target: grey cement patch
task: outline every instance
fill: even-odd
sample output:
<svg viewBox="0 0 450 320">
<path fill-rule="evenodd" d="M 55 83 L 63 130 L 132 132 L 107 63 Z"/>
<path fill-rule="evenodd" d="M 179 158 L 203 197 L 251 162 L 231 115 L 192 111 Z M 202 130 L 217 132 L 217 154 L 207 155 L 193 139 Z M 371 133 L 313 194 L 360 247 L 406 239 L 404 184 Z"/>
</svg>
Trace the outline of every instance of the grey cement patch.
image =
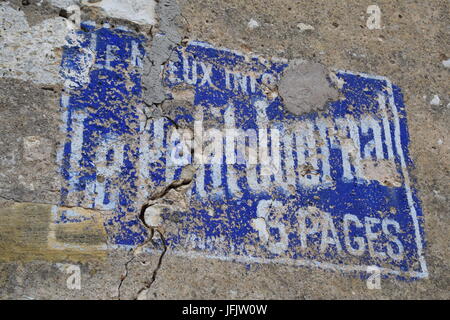
<svg viewBox="0 0 450 320">
<path fill-rule="evenodd" d="M 287 110 L 295 115 L 299 115 L 316 111 L 323 109 L 326 102 L 338 98 L 338 91 L 331 86 L 327 79 L 328 73 L 327 69 L 322 65 L 318 63 L 307 62 L 302 60 L 292 60 L 283 74 L 278 86 L 278 90 L 281 97 Z"/>
<path fill-rule="evenodd" d="M 159 19 L 158 31 L 152 40 L 148 53 L 144 61 L 144 70 L 142 79 L 143 89 L 143 98 L 145 103 L 150 106 L 161 103 L 165 100 L 166 94 L 162 84 L 162 80 L 161 73 L 166 63 L 168 62 L 175 47 L 181 44 L 182 36 L 182 26 L 179 20 L 180 14 L 180 10 L 175 0 L 161 0 L 156 7 L 156 12 Z"/>
</svg>

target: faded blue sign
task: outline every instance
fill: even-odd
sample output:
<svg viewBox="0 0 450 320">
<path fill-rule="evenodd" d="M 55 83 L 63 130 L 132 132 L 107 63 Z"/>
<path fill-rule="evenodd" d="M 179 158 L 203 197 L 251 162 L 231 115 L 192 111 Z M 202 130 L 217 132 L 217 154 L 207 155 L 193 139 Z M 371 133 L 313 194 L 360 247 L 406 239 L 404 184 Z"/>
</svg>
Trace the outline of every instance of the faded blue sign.
<svg viewBox="0 0 450 320">
<path fill-rule="evenodd" d="M 143 38 L 123 30 L 86 27 L 75 35 L 63 54 L 62 73 L 66 80 L 66 91 L 61 102 L 66 140 L 59 156 L 62 174 L 67 184 L 61 189 L 61 206 L 76 205 L 105 211 L 107 232 L 113 245 L 134 246 L 144 241 L 147 231 L 139 219 L 142 204 L 150 203 L 154 219 L 172 253 L 191 257 L 198 256 L 249 263 L 276 263 L 353 272 L 366 272 L 368 266 L 377 266 L 382 273 L 409 278 L 426 277 L 427 273 L 423 252 L 422 212 L 408 170 L 412 165 L 408 152 L 408 134 L 405 108 L 400 90 L 386 78 L 337 70 L 333 77 L 343 97 L 329 104 L 325 111 L 298 116 L 286 112 L 276 88 L 283 71 L 287 66 L 286 61 L 246 55 L 226 49 L 218 49 L 202 42 L 192 42 L 175 50 L 175 57 L 164 66 L 162 77 L 171 106 L 170 116 L 145 117 L 141 89 Z M 184 186 L 176 190 L 167 189 L 155 198 L 155 191 L 170 186 Z M 187 167 L 194 173 L 190 180 L 182 180 Z"/>
<path fill-rule="evenodd" d="M 61 100 L 62 118 L 62 130 L 67 136 L 58 155 L 62 173 L 65 183 L 61 189 L 60 204 L 64 206 L 75 206 L 105 210 L 106 226 L 112 244 L 137 244 L 145 239 L 146 231 L 136 218 L 136 198 L 138 193 L 137 178 L 137 164 L 139 157 L 139 142 L 140 124 L 139 111 L 142 111 L 141 88 L 142 59 L 144 55 L 143 43 L 144 38 L 126 30 L 103 27 L 98 29 L 88 24 L 83 24 L 81 30 L 70 35 L 64 51 L 60 74 L 65 78 L 65 89 Z"/>
</svg>

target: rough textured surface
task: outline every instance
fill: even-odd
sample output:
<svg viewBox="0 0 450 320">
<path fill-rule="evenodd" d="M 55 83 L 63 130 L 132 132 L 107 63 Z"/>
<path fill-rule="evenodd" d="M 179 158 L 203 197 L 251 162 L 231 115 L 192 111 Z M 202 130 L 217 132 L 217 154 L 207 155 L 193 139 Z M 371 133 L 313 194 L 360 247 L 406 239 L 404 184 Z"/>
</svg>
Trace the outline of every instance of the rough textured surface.
<svg viewBox="0 0 450 320">
<path fill-rule="evenodd" d="M 60 182 L 57 174 L 58 168 L 54 160 L 56 155 L 56 149 L 60 140 L 59 125 L 59 94 L 51 90 L 46 90 L 41 87 L 18 80 L 3 78 L 0 81 L 2 90 L 0 104 L 0 124 L 2 133 L 0 137 L 0 146 L 2 154 L 0 165 L 0 183 L 1 197 L 18 201 L 22 201 L 42 203 L 56 203 L 59 194 Z"/>
<path fill-rule="evenodd" d="M 61 59 L 62 48 L 65 43 L 65 38 L 68 33 L 67 25 L 63 18 L 59 17 L 48 19 L 34 26 L 30 27 L 24 13 L 14 9 L 4 3 L 0 3 L 0 14 L 2 18 L 0 25 L 0 46 L 2 49 L 0 53 L 0 75 L 3 77 L 10 77 L 45 84 L 56 85 L 59 81 L 58 73 Z"/>
<path fill-rule="evenodd" d="M 151 29 L 125 22 L 148 37 L 143 75 L 144 101 L 147 106 L 147 117 L 154 117 L 157 111 L 171 119 L 176 111 L 165 101 L 165 92 L 159 78 L 170 59 L 174 47 L 183 43 L 184 38 L 207 41 L 219 47 L 289 59 L 302 59 L 332 68 L 384 75 L 402 88 L 408 110 L 411 156 L 415 163 L 412 177 L 416 180 L 425 218 L 426 252 L 429 278 L 411 282 L 383 278 L 380 290 L 368 290 L 365 281 L 351 275 L 314 269 L 290 267 L 276 264 L 258 265 L 208 259 L 198 256 L 176 256 L 164 247 L 158 232 L 141 247 L 129 251 L 110 247 L 96 258 L 97 251 L 88 259 L 73 252 L 49 251 L 45 237 L 48 233 L 48 211 L 52 204 L 58 203 L 60 185 L 55 162 L 59 136 L 59 101 L 63 84 L 59 76 L 59 65 L 66 32 L 64 19 L 57 14 L 68 2 L 53 0 L 22 5 L 22 1 L 10 1 L 11 8 L 3 0 L 0 5 L 0 231 L 0 298 L 5 299 L 95 299 L 234 298 L 303 299 L 344 298 L 409 299 L 450 298 L 450 254 L 449 247 L 450 167 L 449 118 L 450 114 L 449 69 L 446 65 L 450 55 L 449 2 L 444 0 L 422 1 L 378 1 L 382 14 L 382 30 L 369 30 L 366 26 L 366 9 L 372 1 L 303 1 L 185 0 L 176 5 L 174 1 L 160 0 L 156 8 L 157 25 Z M 59 264 L 72 264 L 81 267 L 81 290 L 72 290 L 66 287 L 67 275 Z M 99 16 L 93 8 L 82 8 L 83 17 L 101 23 L 110 21 L 103 13 Z M 367 175 L 383 180 L 385 173 L 367 163 Z M 13 255 L 11 243 L 26 246 L 27 255 Z M 103 243 L 104 239 L 86 237 L 84 245 Z M 161 192 L 173 195 L 180 186 L 165 186 Z M 178 100 L 190 105 L 191 97 L 187 94 L 180 95 Z M 435 95 L 439 96 L 440 104 L 430 103 Z M 79 234 L 72 234 L 71 241 L 80 241 Z M 318 103 L 307 107 L 322 107 L 324 103 Z M 397 183 L 394 178 L 385 183 Z"/>
</svg>

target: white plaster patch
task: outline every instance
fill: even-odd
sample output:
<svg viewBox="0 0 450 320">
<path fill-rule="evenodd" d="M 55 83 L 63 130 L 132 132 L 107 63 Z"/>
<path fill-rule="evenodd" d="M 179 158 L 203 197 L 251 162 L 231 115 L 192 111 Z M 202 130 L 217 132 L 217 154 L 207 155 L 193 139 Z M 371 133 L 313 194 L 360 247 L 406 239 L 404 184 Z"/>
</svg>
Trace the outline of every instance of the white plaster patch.
<svg viewBox="0 0 450 320">
<path fill-rule="evenodd" d="M 442 64 L 445 66 L 443 67 L 450 68 L 450 59 L 443 61 L 442 60 Z"/>
<path fill-rule="evenodd" d="M 155 0 L 104 0 L 94 3 L 90 3 L 86 0 L 82 0 L 81 3 L 84 6 L 88 6 L 101 8 L 109 17 L 127 20 L 138 24 L 145 25 L 145 24 L 152 25 L 156 24 L 155 4 Z"/>
<path fill-rule="evenodd" d="M 37 25 L 30 27 L 23 12 L 15 10 L 6 3 L 1 3 L 0 8 L 0 77 L 7 77 L 25 80 L 30 80 L 36 83 L 53 85 L 61 82 L 59 75 L 59 68 L 61 60 L 62 47 L 66 44 L 65 39 L 69 31 L 67 24 L 64 18 L 59 17 L 48 19 Z"/>
<path fill-rule="evenodd" d="M 48 139 L 42 137 L 36 136 L 28 136 L 23 138 L 24 160 L 29 161 L 41 160 L 40 161 L 50 158 L 53 151 L 53 146 L 52 142 Z"/>
<path fill-rule="evenodd" d="M 310 25 L 304 23 L 300 23 L 296 25 L 299 29 L 301 33 L 302 32 L 309 30 L 314 30 L 314 27 Z"/>
<path fill-rule="evenodd" d="M 163 220 L 161 216 L 161 214 L 164 208 L 164 205 L 160 205 L 157 204 L 147 207 L 144 213 L 144 219 L 146 224 L 151 227 L 158 227 L 162 225 Z"/>
<path fill-rule="evenodd" d="M 431 105 L 433 105 L 437 106 L 441 104 L 441 101 L 438 95 L 434 95 L 431 101 L 430 102 Z"/>
<path fill-rule="evenodd" d="M 248 23 L 248 25 L 247 25 L 249 29 L 254 29 L 260 26 L 258 22 L 252 18 Z"/>
<path fill-rule="evenodd" d="M 48 0 L 49 3 L 54 6 L 60 8 L 66 8 L 72 5 L 76 5 L 80 3 L 80 1 L 76 0 Z"/>
</svg>

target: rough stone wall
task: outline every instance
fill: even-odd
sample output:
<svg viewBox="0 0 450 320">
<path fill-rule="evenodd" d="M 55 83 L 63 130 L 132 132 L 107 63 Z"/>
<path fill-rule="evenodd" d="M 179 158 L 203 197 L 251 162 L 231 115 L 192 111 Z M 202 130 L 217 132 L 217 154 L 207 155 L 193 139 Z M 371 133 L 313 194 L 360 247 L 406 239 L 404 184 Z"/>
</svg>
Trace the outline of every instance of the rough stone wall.
<svg viewBox="0 0 450 320">
<path fill-rule="evenodd" d="M 448 1 L 376 1 L 382 12 L 381 29 L 370 30 L 366 24 L 368 17 L 366 10 L 373 1 L 260 1 L 172 0 L 146 1 L 10 0 L 0 2 L 0 296 L 4 299 L 201 299 L 331 299 L 450 298 L 449 247 L 449 112 L 450 6 Z M 294 266 L 278 263 L 250 263 L 228 259 L 213 259 L 200 251 L 175 254 L 165 239 L 166 235 L 181 232 L 183 227 L 175 217 L 166 223 L 161 220 L 166 208 L 183 207 L 187 210 L 186 191 L 192 186 L 197 167 L 189 165 L 183 167 L 179 179 L 158 184 L 146 179 L 133 199 L 135 211 L 126 213 L 137 239 L 133 245 L 120 246 L 114 237 L 119 231 L 107 225 L 117 215 L 111 208 L 92 205 L 79 193 L 61 203 L 61 191 L 65 184 L 60 167 L 65 134 L 60 110 L 69 95 L 76 95 L 88 86 L 90 72 L 102 61 L 93 58 L 92 48 L 81 46 L 74 34 L 81 27 L 75 14 L 80 9 L 79 20 L 114 30 L 123 28 L 144 40 L 130 54 L 135 60 L 120 71 L 130 77 L 122 81 L 127 88 L 143 88 L 139 97 L 124 94 L 123 104 L 142 108 L 142 114 L 125 124 L 130 132 L 137 132 L 139 125 L 160 117 L 180 129 L 193 130 L 192 124 L 178 120 L 180 106 L 194 115 L 194 96 L 189 86 L 171 89 L 172 100 L 167 98 L 168 90 L 163 80 L 164 73 L 180 60 L 176 48 L 186 48 L 190 40 L 204 41 L 214 46 L 277 61 L 289 61 L 289 68 L 277 86 L 266 85 L 267 95 L 281 95 L 286 109 L 295 115 L 326 110 L 328 101 L 341 99 L 338 80 L 327 77 L 332 70 L 344 70 L 384 76 L 401 88 L 407 111 L 410 156 L 415 165 L 410 172 L 421 201 L 425 242 L 424 255 L 428 269 L 427 276 L 421 279 L 381 278 L 381 289 L 368 289 L 366 279 L 344 271 Z M 381 171 L 367 170 L 368 179 L 394 186 L 398 179 L 388 166 Z M 81 70 L 63 66 L 65 47 L 76 47 L 82 59 Z M 55 217 L 62 213 L 75 215 L 81 222 L 67 225 L 55 222 Z M 74 276 L 73 265 L 81 277 L 81 288 L 70 287 L 67 279 Z M 130 145 L 129 158 L 137 147 L 131 133 L 123 138 Z M 299 87 L 314 93 L 310 97 L 296 91 Z M 114 127 L 114 122 L 98 123 L 100 128 Z M 133 83 L 136 69 L 140 76 L 140 84 Z M 253 220 L 256 230 L 262 220 Z M 214 127 L 214 121 L 210 119 L 206 126 Z M 128 182 L 118 181 L 125 190 Z"/>
</svg>

